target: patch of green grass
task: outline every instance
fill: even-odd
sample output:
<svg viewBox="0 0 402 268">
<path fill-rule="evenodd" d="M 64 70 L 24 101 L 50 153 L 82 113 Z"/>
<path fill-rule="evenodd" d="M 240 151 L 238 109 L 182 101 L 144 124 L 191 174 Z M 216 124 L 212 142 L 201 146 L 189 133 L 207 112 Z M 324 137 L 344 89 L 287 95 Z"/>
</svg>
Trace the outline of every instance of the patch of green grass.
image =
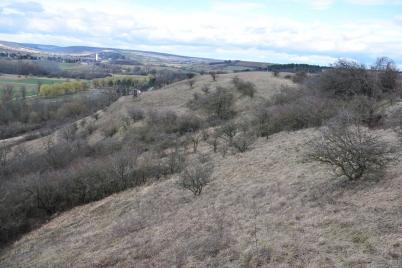
<svg viewBox="0 0 402 268">
<path fill-rule="evenodd" d="M 19 95 L 21 87 L 25 87 L 26 89 L 26 95 L 28 96 L 32 96 L 36 95 L 39 83 L 40 84 L 51 84 L 64 82 L 67 80 L 65 79 L 49 78 L 35 77 L 31 77 L 23 78 L 16 76 L 15 77 L 11 76 L 3 76 L 5 77 L 0 76 L 0 89 L 6 85 L 10 85 L 14 87 L 14 95 Z"/>
<path fill-rule="evenodd" d="M 60 69 L 65 70 L 74 70 L 82 68 L 84 66 L 78 63 L 60 63 L 59 65 Z"/>
<path fill-rule="evenodd" d="M 127 75 L 117 74 L 113 74 L 113 77 L 116 78 L 121 78 L 119 79 L 128 78 L 134 78 L 141 81 L 141 80 L 145 80 L 149 79 L 149 76 L 137 75 Z"/>
</svg>

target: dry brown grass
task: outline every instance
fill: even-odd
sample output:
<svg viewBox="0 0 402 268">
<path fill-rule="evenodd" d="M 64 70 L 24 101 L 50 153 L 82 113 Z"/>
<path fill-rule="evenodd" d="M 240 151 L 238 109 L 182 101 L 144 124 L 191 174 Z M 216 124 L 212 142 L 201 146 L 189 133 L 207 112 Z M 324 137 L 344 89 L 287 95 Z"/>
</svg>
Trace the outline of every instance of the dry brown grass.
<svg viewBox="0 0 402 268">
<path fill-rule="evenodd" d="M 304 163 L 303 158 L 306 142 L 314 133 L 313 129 L 290 133 L 278 133 L 268 140 L 259 139 L 251 151 L 222 158 L 219 154 L 213 154 L 210 147 L 201 144 L 199 150 L 213 158 L 215 165 L 212 182 L 205 187 L 202 195 L 196 198 L 189 192 L 178 188 L 176 176 L 161 183 L 149 185 L 111 196 L 101 201 L 76 208 L 57 217 L 41 228 L 27 235 L 4 251 L 0 258 L 0 267 L 255 267 L 259 265 L 263 267 L 401 267 L 402 255 L 402 187 L 401 164 L 391 168 L 385 178 L 378 182 L 348 184 L 340 180 L 333 180 L 327 169 L 315 163 Z M 395 140 L 392 133 L 384 131 L 379 133 L 391 141 Z"/>
<path fill-rule="evenodd" d="M 94 203 L 79 207 L 57 216 L 39 229 L 28 234 L 0 253 L 0 267 L 257 267 L 401 267 L 402 253 L 402 163 L 390 168 L 384 180 L 350 184 L 338 179 L 334 180 L 326 168 L 316 163 L 304 163 L 305 144 L 316 132 L 310 129 L 291 133 L 279 133 L 267 139 L 260 139 L 252 146 L 253 150 L 240 154 L 229 154 L 224 158 L 204 142 L 200 143 L 198 150 L 211 158 L 215 167 L 210 182 L 199 197 L 193 197 L 192 193 L 177 186 L 177 175 L 164 181 L 123 192 Z M 194 89 L 190 89 L 185 81 L 176 83 L 162 90 L 145 93 L 139 98 L 123 97 L 105 111 L 100 112 L 97 120 L 92 117 L 85 118 L 87 124 L 94 124 L 96 129 L 88 138 L 91 143 L 103 139 L 102 128 L 127 116 L 127 108 L 133 106 L 144 109 L 172 110 L 182 114 L 187 111 L 186 102 L 206 84 L 213 89 L 217 86 L 229 86 L 234 76 L 255 83 L 258 90 L 255 99 L 243 98 L 237 102 L 237 111 L 244 111 L 278 91 L 283 84 L 292 85 L 289 81 L 261 72 L 251 72 L 225 75 L 219 75 L 217 82 L 213 82 L 209 75 L 196 77 Z M 394 135 L 390 130 L 377 133 L 397 145 Z M 35 140 L 28 143 L 30 149 L 39 148 L 42 141 Z"/>
</svg>

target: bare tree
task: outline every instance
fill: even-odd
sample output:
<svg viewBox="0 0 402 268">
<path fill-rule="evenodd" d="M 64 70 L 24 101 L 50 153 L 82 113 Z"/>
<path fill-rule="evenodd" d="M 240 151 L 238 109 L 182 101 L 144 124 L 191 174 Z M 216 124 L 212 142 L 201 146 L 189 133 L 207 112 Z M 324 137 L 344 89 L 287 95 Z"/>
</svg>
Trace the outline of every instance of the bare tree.
<svg viewBox="0 0 402 268">
<path fill-rule="evenodd" d="M 377 86 L 380 87 L 383 93 L 388 94 L 394 95 L 396 93 L 397 87 L 397 82 L 399 74 L 399 72 L 396 66 L 394 61 L 392 59 L 385 57 L 381 57 L 379 58 L 378 58 L 375 64 L 372 68 L 376 77 Z"/>
<path fill-rule="evenodd" d="M 13 96 L 14 86 L 10 85 L 5 85 L 3 88 L 1 96 L 1 102 L 4 104 L 10 102 L 13 98 Z"/>
<path fill-rule="evenodd" d="M 0 175 L 6 172 L 9 160 L 9 155 L 11 151 L 10 147 L 9 147 L 5 145 L 0 145 Z"/>
<path fill-rule="evenodd" d="M 136 160 L 137 160 L 137 153 L 136 151 L 132 151 L 124 150 L 123 152 L 119 153 L 113 157 L 112 166 L 112 174 L 117 177 L 121 184 L 121 189 L 126 189 L 129 185 L 129 180 L 134 168 Z"/>
<path fill-rule="evenodd" d="M 69 143 L 75 140 L 76 138 L 77 131 L 78 129 L 76 124 L 74 123 L 70 125 L 65 127 L 61 130 L 61 137 L 68 143 Z"/>
<path fill-rule="evenodd" d="M 197 132 L 199 133 L 193 133 L 195 134 L 191 135 L 191 141 L 193 145 L 193 153 L 197 153 L 198 146 L 200 142 L 203 138 L 203 133 L 201 132 Z"/>
</svg>

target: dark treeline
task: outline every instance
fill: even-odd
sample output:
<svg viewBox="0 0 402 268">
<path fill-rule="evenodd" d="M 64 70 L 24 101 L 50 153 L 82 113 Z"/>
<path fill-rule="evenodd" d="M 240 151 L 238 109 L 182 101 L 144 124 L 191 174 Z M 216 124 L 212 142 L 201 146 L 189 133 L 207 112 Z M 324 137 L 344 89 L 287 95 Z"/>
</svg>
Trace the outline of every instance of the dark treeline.
<svg viewBox="0 0 402 268">
<path fill-rule="evenodd" d="M 157 70 L 149 72 L 152 74 L 151 78 L 149 82 L 149 85 L 156 88 L 160 88 L 175 82 L 194 77 L 195 74 L 176 71 L 165 69 L 161 69 L 163 70 Z"/>
<path fill-rule="evenodd" d="M 102 68 L 98 66 L 94 67 L 88 66 L 87 68 L 78 70 L 62 70 L 57 62 L 51 61 L 39 60 L 41 61 L 25 60 L 16 60 L 0 59 L 0 73 L 12 74 L 21 75 L 33 75 L 40 76 L 57 77 L 61 77 L 79 79 L 90 79 L 108 76 L 111 69 Z"/>
<path fill-rule="evenodd" d="M 299 72 L 316 73 L 320 72 L 329 68 L 330 67 L 325 67 L 316 65 L 302 64 L 297 64 L 291 63 L 293 64 L 276 64 L 270 65 L 267 67 L 268 71 L 275 72 L 289 72 L 294 73 Z"/>
</svg>

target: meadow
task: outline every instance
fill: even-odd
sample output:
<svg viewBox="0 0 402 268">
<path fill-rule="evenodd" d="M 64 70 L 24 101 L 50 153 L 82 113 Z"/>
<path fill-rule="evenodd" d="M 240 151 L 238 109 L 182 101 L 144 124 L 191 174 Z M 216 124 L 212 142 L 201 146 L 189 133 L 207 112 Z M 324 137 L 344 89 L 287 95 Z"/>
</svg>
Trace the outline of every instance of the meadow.
<svg viewBox="0 0 402 268">
<path fill-rule="evenodd" d="M 14 91 L 17 92 L 19 91 L 21 87 L 25 87 L 27 91 L 27 96 L 32 96 L 37 95 L 38 87 L 41 85 L 48 84 L 61 83 L 67 81 L 66 79 L 54 78 L 41 77 L 35 76 L 21 76 L 17 75 L 3 74 L 4 75 L 0 75 L 0 88 L 9 85 L 14 87 Z"/>
</svg>

